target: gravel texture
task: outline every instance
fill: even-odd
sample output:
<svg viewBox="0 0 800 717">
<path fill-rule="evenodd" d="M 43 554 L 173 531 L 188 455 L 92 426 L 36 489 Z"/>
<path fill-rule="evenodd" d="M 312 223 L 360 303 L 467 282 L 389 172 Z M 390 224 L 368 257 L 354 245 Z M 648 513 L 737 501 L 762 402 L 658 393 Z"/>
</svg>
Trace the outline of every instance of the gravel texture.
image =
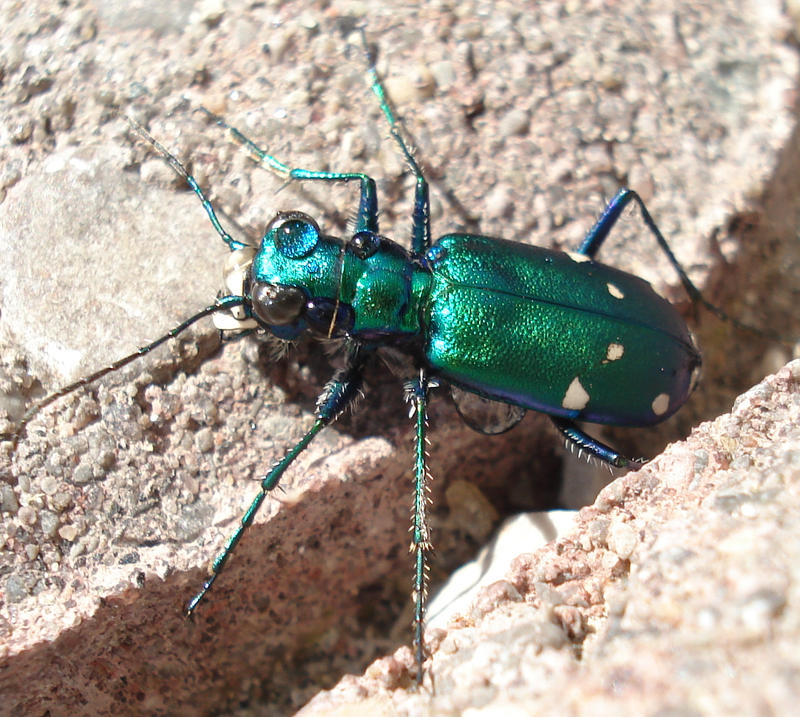
<svg viewBox="0 0 800 717">
<path fill-rule="evenodd" d="M 353 187 L 284 187 L 196 109 L 209 107 L 285 162 L 311 169 L 365 170 L 378 180 L 382 232 L 402 242 L 409 232 L 413 186 L 366 81 L 359 26 L 379 48 L 379 66 L 431 180 L 434 234 L 464 229 L 542 245 L 574 248 L 620 184 L 638 189 L 692 277 L 733 316 L 791 337 L 798 337 L 800 168 L 796 127 L 797 27 L 776 1 L 736 8 L 728 3 L 539 3 L 195 2 L 30 2 L 0 5 L 0 386 L 0 433 L 12 429 L 28 402 L 139 347 L 214 300 L 226 252 L 196 199 L 123 119 L 132 116 L 190 168 L 234 235 L 256 240 L 277 210 L 303 209 L 331 233 L 343 233 L 356 205 Z M 8 440 L 0 450 L 0 714 L 286 714 L 300 707 L 322 689 L 410 641 L 408 526 L 412 434 L 398 382 L 378 366 L 367 375 L 368 396 L 359 410 L 319 437 L 267 503 L 193 624 L 181 618 L 181 607 L 199 584 L 256 489 L 257 480 L 308 427 L 316 395 L 332 371 L 326 353 L 307 343 L 277 364 L 257 339 L 226 344 L 206 324 L 86 390 L 73 394 L 35 417 L 15 451 Z M 546 422 L 530 415 L 513 433 L 490 439 L 468 431 L 445 399 L 431 404 L 434 535 L 437 548 L 434 581 L 475 553 L 503 514 L 583 502 L 574 487 L 558 499 L 560 446 Z M 791 358 L 791 350 L 703 314 L 691 324 L 704 348 L 705 385 L 664 429 L 608 433 L 624 451 L 650 457 L 701 420 L 727 411 L 736 395 Z M 537 594 L 550 611 L 523 620 L 535 653 L 542 639 L 575 679 L 575 643 L 591 650 L 583 620 L 598 619 L 606 598 L 587 602 L 597 616 L 564 598 Z M 648 279 L 669 298 L 686 303 L 671 272 L 632 211 L 603 250 L 604 259 Z M 615 515 L 607 525 L 591 523 L 603 547 L 601 583 L 643 552 L 640 525 Z M 736 601 L 759 626 L 792 612 L 788 589 L 754 579 L 752 610 L 745 590 Z M 527 607 L 527 595 L 513 579 L 483 601 Z M 387 685 L 405 685 L 406 653 L 369 669 L 387 670 Z M 663 674 L 700 675 L 663 652 L 651 657 Z M 758 461 L 736 467 L 743 482 Z M 566 485 L 581 472 L 567 461 Z M 760 528 L 779 537 L 777 520 Z"/>
</svg>

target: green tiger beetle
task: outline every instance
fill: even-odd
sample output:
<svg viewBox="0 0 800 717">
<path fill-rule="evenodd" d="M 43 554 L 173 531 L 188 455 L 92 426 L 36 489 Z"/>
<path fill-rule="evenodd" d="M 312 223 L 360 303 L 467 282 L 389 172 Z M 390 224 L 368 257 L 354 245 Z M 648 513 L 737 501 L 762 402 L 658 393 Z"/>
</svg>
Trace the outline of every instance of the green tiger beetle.
<svg viewBox="0 0 800 717">
<path fill-rule="evenodd" d="M 402 125 L 391 107 L 372 59 L 367 57 L 370 82 L 392 136 L 415 179 L 411 250 L 380 234 L 375 180 L 363 173 L 318 171 L 292 168 L 262 150 L 238 130 L 206 111 L 263 165 L 291 182 L 358 183 L 360 190 L 353 234 L 343 238 L 324 234 L 314 219 L 301 212 L 281 212 L 268 225 L 258 248 L 236 241 L 222 226 L 210 201 L 182 164 L 133 119 L 130 125 L 184 178 L 203 205 L 213 227 L 230 250 L 225 272 L 225 294 L 156 341 L 39 401 L 27 411 L 13 440 L 17 440 L 34 414 L 57 399 L 137 359 L 210 314 L 221 331 L 266 332 L 286 343 L 306 333 L 321 339 L 340 339 L 345 346 L 346 365 L 331 378 L 318 398 L 314 422 L 297 444 L 262 478 L 260 490 L 212 566 L 210 575 L 185 609 L 190 616 L 210 590 L 268 494 L 277 487 L 283 474 L 325 426 L 333 422 L 359 396 L 365 364 L 378 355 L 404 367 L 405 390 L 414 421 L 415 445 L 411 550 L 413 554 L 414 643 L 418 682 L 423 677 L 427 557 L 432 547 L 426 517 L 428 402 L 432 387 L 447 383 L 459 413 L 471 428 L 494 435 L 514 427 L 528 409 L 547 414 L 567 442 L 583 453 L 613 467 L 635 469 L 644 461 L 629 459 L 583 431 L 578 422 L 643 427 L 666 420 L 684 404 L 695 385 L 702 358 L 682 317 L 645 280 L 594 260 L 597 253 L 627 206 L 633 203 L 692 299 L 739 325 L 702 297 L 678 262 L 638 193 L 630 189 L 619 189 L 576 252 L 561 252 L 479 235 L 452 233 L 431 241 L 429 186 L 403 135 Z"/>
</svg>

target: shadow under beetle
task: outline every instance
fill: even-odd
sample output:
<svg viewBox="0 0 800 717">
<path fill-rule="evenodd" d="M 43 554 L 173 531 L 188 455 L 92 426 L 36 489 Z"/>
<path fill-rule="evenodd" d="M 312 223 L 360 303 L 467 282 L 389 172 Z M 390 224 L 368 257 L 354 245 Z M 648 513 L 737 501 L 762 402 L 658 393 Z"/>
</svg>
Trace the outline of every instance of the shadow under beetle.
<svg viewBox="0 0 800 717">
<path fill-rule="evenodd" d="M 612 466 L 634 468 L 639 465 L 582 431 L 576 421 L 644 427 L 667 419 L 688 399 L 700 370 L 701 356 L 678 312 L 640 278 L 593 260 L 628 203 L 637 204 L 647 225 L 693 299 L 706 304 L 677 261 L 640 197 L 630 189 L 619 190 L 576 252 L 565 253 L 484 236 L 456 233 L 431 241 L 429 186 L 408 146 L 371 60 L 370 83 L 395 141 L 416 179 L 411 251 L 379 234 L 376 182 L 364 173 L 315 171 L 287 167 L 215 115 L 210 116 L 245 146 L 261 164 L 292 181 L 359 182 L 360 193 L 353 234 L 343 239 L 323 234 L 314 219 L 300 212 L 280 213 L 270 222 L 257 249 L 232 238 L 221 225 L 209 200 L 180 162 L 131 119 L 130 124 L 184 177 L 205 208 L 213 227 L 231 250 L 225 271 L 226 294 L 154 342 L 37 402 L 23 417 L 15 441 L 36 412 L 53 401 L 129 363 L 211 314 L 220 330 L 263 331 L 290 342 L 305 332 L 323 339 L 341 339 L 345 346 L 346 365 L 331 378 L 317 401 L 315 421 L 305 435 L 262 479 L 260 490 L 214 563 L 211 574 L 186 609 L 190 616 L 216 580 L 264 500 L 294 460 L 324 427 L 336 419 L 360 394 L 364 364 L 378 354 L 405 368 L 405 388 L 416 424 L 411 548 L 414 555 L 414 640 L 418 682 L 423 677 L 427 555 L 431 547 L 426 517 L 426 410 L 430 388 L 447 382 L 459 412 L 471 427 L 490 434 L 509 430 L 530 409 L 548 414 L 560 433 L 581 451 Z"/>
</svg>

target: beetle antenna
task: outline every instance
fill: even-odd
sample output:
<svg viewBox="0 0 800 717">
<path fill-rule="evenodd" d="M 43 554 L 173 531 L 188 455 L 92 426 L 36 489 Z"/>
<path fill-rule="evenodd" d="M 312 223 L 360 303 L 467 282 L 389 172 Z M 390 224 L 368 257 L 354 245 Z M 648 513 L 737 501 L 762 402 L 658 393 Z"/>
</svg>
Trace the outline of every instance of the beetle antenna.
<svg viewBox="0 0 800 717">
<path fill-rule="evenodd" d="M 201 202 L 215 230 L 232 251 L 246 246 L 245 244 L 233 238 L 222 226 L 212 205 L 194 178 L 182 163 L 160 143 L 139 123 L 128 115 L 123 116 L 133 131 L 152 146 L 155 150 L 170 166 L 177 174 L 183 178 Z"/>
<path fill-rule="evenodd" d="M 90 385 L 101 378 L 122 368 L 128 364 L 150 352 L 167 341 L 176 337 L 201 319 L 212 314 L 246 304 L 246 298 L 235 296 L 228 296 L 219 298 L 216 303 L 208 306 L 188 318 L 160 337 L 150 343 L 98 370 L 89 375 L 60 388 L 31 405 L 22 416 L 16 429 L 12 432 L 0 434 L 0 438 L 12 441 L 12 451 L 16 449 L 20 439 L 25 435 L 28 424 L 41 410 L 63 397 L 83 387 Z"/>
</svg>

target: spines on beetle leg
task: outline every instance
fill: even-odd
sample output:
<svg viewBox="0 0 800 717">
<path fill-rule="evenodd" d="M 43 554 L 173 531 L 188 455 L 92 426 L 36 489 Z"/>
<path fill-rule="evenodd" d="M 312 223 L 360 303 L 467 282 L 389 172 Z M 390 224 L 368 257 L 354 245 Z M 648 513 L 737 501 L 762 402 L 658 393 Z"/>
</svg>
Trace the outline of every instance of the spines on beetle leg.
<svg viewBox="0 0 800 717">
<path fill-rule="evenodd" d="M 429 568 L 427 558 L 432 548 L 427 517 L 427 506 L 430 502 L 430 475 L 427 462 L 428 456 L 427 447 L 427 396 L 430 385 L 424 371 L 420 370 L 419 376 L 407 384 L 407 396 L 410 402 L 410 413 L 415 419 L 415 442 L 414 485 L 411 528 L 412 540 L 410 548 L 414 556 L 413 599 L 415 604 L 414 617 L 414 636 L 415 658 L 417 666 L 417 682 L 421 685 L 424 674 L 423 666 L 426 655 L 424 641 L 425 608 L 427 603 L 428 573 Z"/>
</svg>

